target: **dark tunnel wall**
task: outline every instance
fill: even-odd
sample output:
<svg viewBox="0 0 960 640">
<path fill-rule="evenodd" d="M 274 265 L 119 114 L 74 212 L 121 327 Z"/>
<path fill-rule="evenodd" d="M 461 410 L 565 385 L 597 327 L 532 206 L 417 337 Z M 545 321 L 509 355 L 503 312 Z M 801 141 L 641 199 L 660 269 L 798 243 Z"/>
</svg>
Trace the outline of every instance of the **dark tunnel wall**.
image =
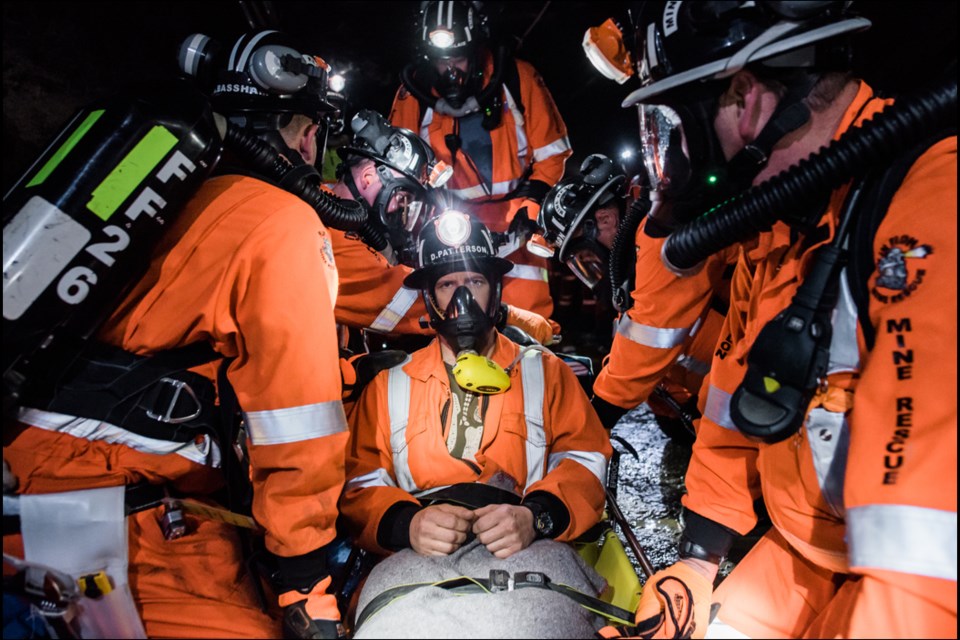
<svg viewBox="0 0 960 640">
<path fill-rule="evenodd" d="M 339 68 L 349 68 L 349 96 L 354 104 L 387 112 L 397 86 L 399 71 L 412 55 L 412 20 L 419 2 L 285 2 L 263 3 L 217 2 L 7 2 L 3 3 L 3 180 L 5 192 L 77 109 L 125 87 L 176 72 L 175 55 L 179 43 L 190 33 L 202 32 L 228 44 L 248 26 L 240 5 L 272 5 L 281 28 L 290 32 Z M 634 79 L 621 86 L 598 76 L 584 56 L 580 45 L 585 29 L 612 16 L 625 23 L 627 2 L 508 2 L 503 13 L 503 31 L 519 37 L 530 29 L 518 54 L 539 68 L 568 125 L 575 154 L 567 167 L 575 172 L 581 159 L 592 152 L 616 153 L 637 136 L 634 112 L 619 108 L 619 101 L 636 86 Z M 876 87 L 898 92 L 918 87 L 940 74 L 955 60 L 957 47 L 957 2 L 861 2 L 856 10 L 874 21 L 873 29 L 858 36 L 857 69 Z"/>
</svg>

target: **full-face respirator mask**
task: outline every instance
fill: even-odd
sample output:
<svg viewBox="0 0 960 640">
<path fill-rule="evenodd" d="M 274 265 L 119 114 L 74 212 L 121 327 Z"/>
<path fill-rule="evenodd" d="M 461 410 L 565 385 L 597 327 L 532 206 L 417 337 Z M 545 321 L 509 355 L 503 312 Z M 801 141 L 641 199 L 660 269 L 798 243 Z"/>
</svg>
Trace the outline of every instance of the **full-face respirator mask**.
<svg viewBox="0 0 960 640">
<path fill-rule="evenodd" d="M 483 354 L 491 348 L 496 335 L 495 330 L 501 311 L 501 278 L 512 267 L 512 263 L 497 256 L 491 234 L 481 223 L 458 211 L 447 211 L 426 223 L 420 235 L 418 245 L 418 268 L 404 280 L 405 286 L 420 289 L 427 309 L 430 325 L 456 354 L 455 379 L 462 388 L 479 393 L 499 393 L 509 388 L 510 380 L 506 371 Z M 489 297 L 483 307 L 466 284 L 457 286 L 444 308 L 438 306 L 436 285 L 444 276 L 456 273 L 473 273 L 482 275 L 489 287 Z"/>
</svg>

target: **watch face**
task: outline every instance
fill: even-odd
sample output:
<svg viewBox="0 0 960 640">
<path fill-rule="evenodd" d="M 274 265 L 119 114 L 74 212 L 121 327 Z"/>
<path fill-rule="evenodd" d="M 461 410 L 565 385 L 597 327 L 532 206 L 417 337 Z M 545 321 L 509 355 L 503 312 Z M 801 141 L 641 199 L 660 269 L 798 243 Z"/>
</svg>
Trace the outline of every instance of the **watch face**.
<svg viewBox="0 0 960 640">
<path fill-rule="evenodd" d="M 539 534 L 546 537 L 552 535 L 554 525 L 549 513 L 542 511 L 537 516 L 535 520 L 535 528 Z"/>
</svg>

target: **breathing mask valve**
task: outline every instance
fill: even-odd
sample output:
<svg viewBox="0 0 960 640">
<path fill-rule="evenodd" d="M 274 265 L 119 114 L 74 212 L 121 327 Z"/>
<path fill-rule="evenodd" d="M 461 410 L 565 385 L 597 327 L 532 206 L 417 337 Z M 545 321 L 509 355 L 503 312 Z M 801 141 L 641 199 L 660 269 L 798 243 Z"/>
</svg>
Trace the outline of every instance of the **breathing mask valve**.
<svg viewBox="0 0 960 640">
<path fill-rule="evenodd" d="M 495 394 L 507 391 L 511 385 L 509 374 L 497 364 L 490 359 L 471 350 L 465 350 L 458 354 L 453 371 L 454 378 L 459 386 L 467 390 L 482 394 Z"/>
</svg>

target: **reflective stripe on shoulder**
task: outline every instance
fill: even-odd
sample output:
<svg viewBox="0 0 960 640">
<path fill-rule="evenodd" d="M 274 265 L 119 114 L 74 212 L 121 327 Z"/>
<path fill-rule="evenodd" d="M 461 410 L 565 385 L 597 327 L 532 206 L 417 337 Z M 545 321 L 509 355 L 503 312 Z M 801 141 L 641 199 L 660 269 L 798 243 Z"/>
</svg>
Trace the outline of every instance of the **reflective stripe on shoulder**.
<svg viewBox="0 0 960 640">
<path fill-rule="evenodd" d="M 549 273 L 546 268 L 538 267 L 532 265 L 514 264 L 513 268 L 503 277 L 506 278 L 535 281 L 548 282 L 549 278 Z"/>
<path fill-rule="evenodd" d="M 102 421 L 35 409 L 24 408 L 19 411 L 18 420 L 41 429 L 65 434 L 90 441 L 97 441 L 125 446 L 142 453 L 157 455 L 176 454 L 198 464 L 215 467 L 220 467 L 220 450 L 216 442 L 206 434 L 202 434 L 194 441 L 182 443 L 150 438 L 133 433 L 122 428 Z"/>
<path fill-rule="evenodd" d="M 525 451 L 527 474 L 525 489 L 543 478 L 545 469 L 546 438 L 543 419 L 544 387 L 544 376 L 542 356 L 538 350 L 521 358 L 521 375 L 523 394 L 523 401 L 526 430 Z"/>
<path fill-rule="evenodd" d="M 526 165 L 526 158 L 528 154 L 528 142 L 525 131 L 525 120 L 523 115 L 517 106 L 514 98 L 505 83 L 502 89 L 506 98 L 506 104 L 514 119 L 516 138 L 517 136 L 517 157 L 521 166 Z"/>
<path fill-rule="evenodd" d="M 704 416 L 723 428 L 734 431 L 738 431 L 730 415 L 730 404 L 732 395 L 710 384 L 708 391 L 707 398 L 704 410 Z"/>
<path fill-rule="evenodd" d="M 535 162 L 539 162 L 551 157 L 565 152 L 571 149 L 571 145 L 567 136 L 564 136 L 544 146 L 534 149 L 533 157 Z"/>
<path fill-rule="evenodd" d="M 624 314 L 617 326 L 617 333 L 638 344 L 654 348 L 668 349 L 681 345 L 690 333 L 690 328 L 658 328 L 633 322 L 628 315 Z"/>
<path fill-rule="evenodd" d="M 381 467 L 371 472 L 348 480 L 345 486 L 346 489 L 356 489 L 374 487 L 395 487 L 397 486 L 393 479 L 385 469 Z"/>
<path fill-rule="evenodd" d="M 873 568 L 957 581 L 957 512 L 907 505 L 872 504 L 846 509 L 847 535 L 851 568 Z"/>
<path fill-rule="evenodd" d="M 269 445 L 299 442 L 344 432 L 348 429 L 342 403 L 339 399 L 325 402 L 282 409 L 244 412 L 245 420 L 251 442 L 255 445 Z"/>
<path fill-rule="evenodd" d="M 414 493 L 418 488 L 413 480 L 408 461 L 408 449 L 405 434 L 409 418 L 411 378 L 401 369 L 410 359 L 409 355 L 404 362 L 390 369 L 388 373 L 388 396 L 387 400 L 390 419 L 390 440 L 396 477 L 400 488 L 410 493 Z"/>
<path fill-rule="evenodd" d="M 434 110 L 428 107 L 425 111 L 423 118 L 421 122 L 420 136 L 429 146 L 430 142 L 428 129 L 433 119 Z"/>
<path fill-rule="evenodd" d="M 405 316 L 417 298 L 418 294 L 416 290 L 400 287 L 388 305 L 384 307 L 378 316 L 371 324 L 369 328 L 374 331 L 385 333 L 391 332 Z"/>
</svg>

